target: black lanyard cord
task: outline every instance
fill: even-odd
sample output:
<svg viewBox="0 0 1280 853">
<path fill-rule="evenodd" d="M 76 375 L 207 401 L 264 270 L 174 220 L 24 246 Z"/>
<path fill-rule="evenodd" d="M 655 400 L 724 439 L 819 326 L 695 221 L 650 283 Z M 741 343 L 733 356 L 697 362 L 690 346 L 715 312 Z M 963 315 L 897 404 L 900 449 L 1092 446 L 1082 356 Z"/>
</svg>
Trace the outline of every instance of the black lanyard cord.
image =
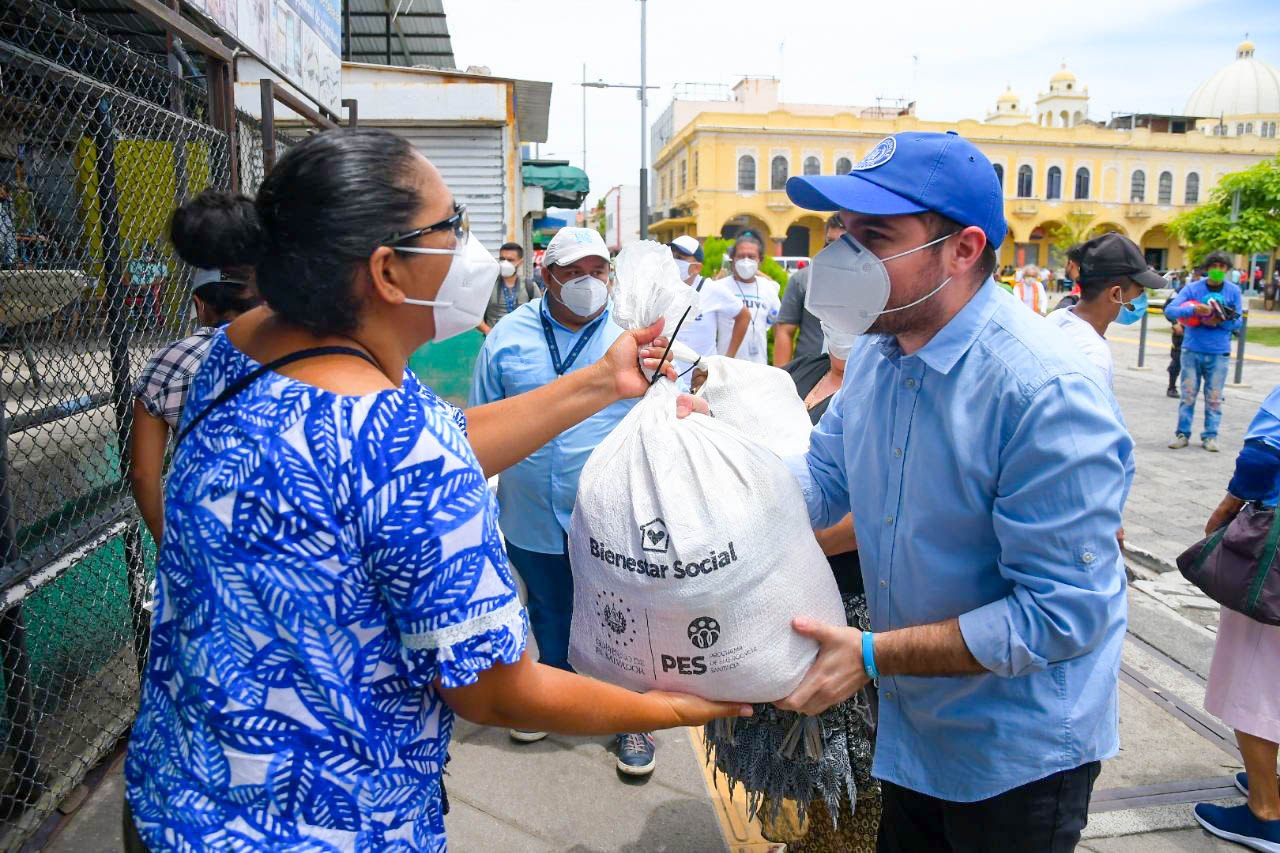
<svg viewBox="0 0 1280 853">
<path fill-rule="evenodd" d="M 366 352 L 352 347 L 338 346 L 326 346 L 300 350 L 259 366 L 236 382 L 226 388 L 203 410 L 182 428 L 177 437 L 175 447 L 201 423 L 214 409 L 230 400 L 245 390 L 259 378 L 265 374 L 301 360 L 330 355 L 346 355 L 361 358 L 380 370 L 380 366 L 374 358 Z"/>
</svg>

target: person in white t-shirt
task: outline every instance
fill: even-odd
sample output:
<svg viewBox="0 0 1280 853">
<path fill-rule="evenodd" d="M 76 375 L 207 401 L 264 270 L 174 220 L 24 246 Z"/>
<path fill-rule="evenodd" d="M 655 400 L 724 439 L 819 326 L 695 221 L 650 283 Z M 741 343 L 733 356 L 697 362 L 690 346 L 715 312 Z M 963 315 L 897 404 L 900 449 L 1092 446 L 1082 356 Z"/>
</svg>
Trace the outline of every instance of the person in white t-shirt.
<svg viewBox="0 0 1280 853">
<path fill-rule="evenodd" d="M 749 329 L 751 317 L 747 308 L 724 280 L 714 280 L 702 276 L 703 251 L 696 238 L 685 234 L 668 244 L 682 279 L 699 292 L 699 313 L 684 320 L 677 336 L 678 340 L 702 356 L 712 355 L 718 353 L 717 338 L 721 323 L 726 322 L 731 329 L 725 354 L 735 357 Z M 691 365 L 676 363 L 677 373 L 683 374 Z"/>
<path fill-rule="evenodd" d="M 1110 348 L 1105 339 L 1105 332 L 1111 323 L 1116 322 L 1127 325 L 1138 322 L 1146 311 L 1148 302 L 1145 287 L 1162 287 L 1163 279 L 1148 266 L 1140 248 L 1126 237 L 1115 233 L 1107 233 L 1088 241 L 1079 247 L 1079 274 L 1077 282 L 1082 290 L 1078 304 L 1051 313 L 1048 319 L 1061 328 L 1077 343 L 1082 351 L 1099 369 L 1109 388 L 1113 385 L 1113 368 Z"/>
<path fill-rule="evenodd" d="M 759 363 L 767 363 L 767 333 L 770 326 L 776 321 L 781 305 L 779 284 L 770 277 L 758 275 L 763 249 L 761 242 L 754 235 L 746 234 L 736 240 L 730 252 L 732 274 L 721 280 L 749 311 L 750 323 L 743 345 L 738 349 L 735 357 Z M 721 318 L 718 336 L 718 352 L 727 355 L 732 336 L 732 322 Z"/>
</svg>

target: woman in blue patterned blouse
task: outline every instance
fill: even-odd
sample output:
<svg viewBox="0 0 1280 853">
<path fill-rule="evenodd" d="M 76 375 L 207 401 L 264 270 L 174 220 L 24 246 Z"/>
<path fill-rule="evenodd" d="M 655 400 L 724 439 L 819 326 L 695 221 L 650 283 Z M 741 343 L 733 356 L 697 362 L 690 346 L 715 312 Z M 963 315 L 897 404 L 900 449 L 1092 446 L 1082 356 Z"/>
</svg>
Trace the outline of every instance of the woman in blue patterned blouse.
<svg viewBox="0 0 1280 853">
<path fill-rule="evenodd" d="M 642 395 L 647 383 L 636 365 L 656 366 L 659 327 L 621 337 L 598 364 L 523 396 L 461 412 L 437 397 L 406 369 L 408 356 L 425 342 L 460 328 L 467 270 L 465 219 L 435 168 L 400 137 L 377 130 L 339 130 L 313 136 L 283 158 L 264 182 L 256 202 L 264 239 L 257 283 L 267 305 L 249 312 L 217 334 L 189 392 L 167 492 L 150 658 L 127 762 L 126 832 L 133 850 L 444 851 L 441 781 L 454 712 L 478 723 L 588 735 L 695 724 L 747 710 L 673 693 L 636 693 L 538 664 L 525 655 L 527 625 L 497 527 L 497 509 L 485 478 L 519 461 L 555 435 L 623 397 Z"/>
</svg>

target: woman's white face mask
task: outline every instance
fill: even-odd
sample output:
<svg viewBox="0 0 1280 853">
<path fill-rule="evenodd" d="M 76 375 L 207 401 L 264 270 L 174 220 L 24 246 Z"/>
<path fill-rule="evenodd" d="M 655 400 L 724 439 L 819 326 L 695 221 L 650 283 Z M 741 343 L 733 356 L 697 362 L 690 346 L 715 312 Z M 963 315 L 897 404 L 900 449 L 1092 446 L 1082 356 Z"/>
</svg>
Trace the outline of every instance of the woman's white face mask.
<svg viewBox="0 0 1280 853">
<path fill-rule="evenodd" d="M 433 300 L 404 298 L 405 305 L 432 307 L 435 330 L 431 341 L 441 341 L 473 328 L 482 322 L 499 264 L 473 235 L 469 235 L 466 243 L 453 250 L 443 250 L 412 247 L 398 247 L 397 251 L 421 254 L 448 254 L 453 256 L 448 272 Z"/>
</svg>

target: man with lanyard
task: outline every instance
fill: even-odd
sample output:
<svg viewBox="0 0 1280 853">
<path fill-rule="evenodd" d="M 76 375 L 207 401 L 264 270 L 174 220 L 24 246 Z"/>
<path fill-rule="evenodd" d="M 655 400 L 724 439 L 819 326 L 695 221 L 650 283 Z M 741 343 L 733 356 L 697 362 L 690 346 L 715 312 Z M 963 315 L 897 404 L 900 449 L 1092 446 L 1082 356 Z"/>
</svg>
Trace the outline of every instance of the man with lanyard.
<svg viewBox="0 0 1280 853">
<path fill-rule="evenodd" d="M 819 320 L 805 308 L 809 276 L 811 272 L 811 265 L 807 265 L 791 275 L 781 301 L 781 305 L 774 333 L 774 366 L 782 367 L 795 358 L 805 358 L 824 354 L 824 335 Z M 845 232 L 838 216 L 834 215 L 826 220 L 824 245 L 828 245 Z"/>
<path fill-rule="evenodd" d="M 496 323 L 518 307 L 538 297 L 540 292 L 533 282 L 523 279 L 519 273 L 524 255 L 523 249 L 518 243 L 510 242 L 503 245 L 499 251 L 499 273 L 482 322 L 477 327 L 482 334 L 488 335 Z"/>
<path fill-rule="evenodd" d="M 990 276 L 1007 231 L 998 177 L 982 151 L 954 133 L 904 132 L 879 142 L 849 175 L 792 177 L 787 194 L 799 208 L 839 212 L 849 233 L 815 257 L 807 305 L 824 323 L 845 334 L 862 334 L 848 356 L 846 382 L 813 432 L 809 452 L 787 462 L 798 477 L 815 529 L 826 528 L 853 511 L 873 631 L 795 620 L 795 631 L 820 642 L 819 656 L 799 687 L 778 706 L 816 714 L 878 678 L 880 699 L 874 769 L 884 791 L 879 851 L 1016 850 L 1071 851 L 1079 839 L 1101 761 L 1118 752 L 1117 677 L 1126 628 L 1125 574 L 1116 535 L 1131 478 L 1133 445 L 1111 393 L 1071 342 L 998 288 Z"/>
<path fill-rule="evenodd" d="M 470 397 L 472 407 L 508 398 L 539 388 L 566 374 L 594 364 L 624 331 L 609 317 L 609 252 L 600 234 L 592 228 L 562 228 L 550 241 L 541 262 L 546 295 L 519 306 L 489 332 L 477 360 Z M 573 584 L 566 539 L 581 472 L 592 451 L 630 411 L 636 399 L 616 403 L 563 433 L 500 476 L 497 489 L 501 525 L 509 558 L 527 587 L 529 619 L 543 664 L 570 669 L 567 657 L 573 598 Z M 618 770 L 629 775 L 647 775 L 654 769 L 656 749 L 649 733 L 618 734 Z M 510 730 L 514 741 L 525 743 L 541 740 L 547 733 Z"/>
<path fill-rule="evenodd" d="M 699 292 L 699 314 L 686 319 L 679 333 L 679 340 L 702 356 L 717 354 L 717 334 L 722 322 L 727 321 L 732 330 L 725 355 L 735 357 L 749 329 L 752 316 L 741 300 L 728 286 L 726 281 L 709 279 L 701 275 L 703 251 L 696 238 L 686 235 L 674 239 L 669 245 L 682 280 Z M 682 374 L 693 366 L 676 362 L 677 373 Z"/>
<path fill-rule="evenodd" d="M 1184 286 L 1165 306 L 1165 315 L 1171 321 L 1180 322 L 1185 326 L 1181 351 L 1181 396 L 1175 438 L 1167 445 L 1172 449 L 1184 448 L 1189 444 L 1197 396 L 1203 384 L 1205 404 L 1204 428 L 1201 437 L 1202 447 L 1209 452 L 1219 452 L 1217 437 L 1221 418 L 1223 393 L 1230 362 L 1232 334 L 1242 326 L 1243 299 L 1240 287 L 1226 280 L 1232 265 L 1230 255 L 1217 250 L 1205 258 L 1207 278 Z"/>
<path fill-rule="evenodd" d="M 767 331 L 776 320 L 781 306 L 779 284 L 769 277 L 758 275 L 763 246 L 757 237 L 749 233 L 737 238 L 729 253 L 733 273 L 724 280 L 750 313 L 750 323 L 744 343 L 734 357 L 767 365 Z M 719 321 L 718 348 L 719 354 L 728 355 L 732 338 L 732 321 L 722 317 Z"/>
</svg>

